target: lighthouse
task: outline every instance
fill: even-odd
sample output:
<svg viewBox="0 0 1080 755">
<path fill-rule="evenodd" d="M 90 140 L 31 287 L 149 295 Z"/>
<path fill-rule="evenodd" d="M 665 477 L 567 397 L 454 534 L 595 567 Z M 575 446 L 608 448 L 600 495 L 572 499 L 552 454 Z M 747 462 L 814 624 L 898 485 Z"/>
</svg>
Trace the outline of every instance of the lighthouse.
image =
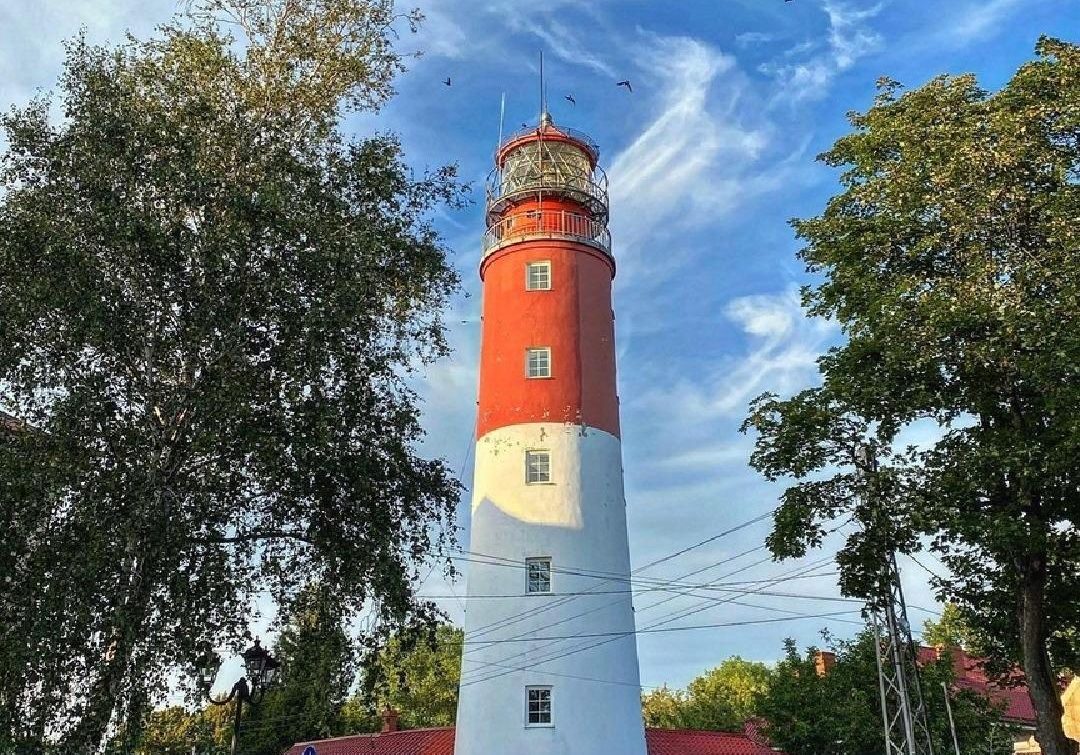
<svg viewBox="0 0 1080 755">
<path fill-rule="evenodd" d="M 608 194 L 596 144 L 588 136 L 554 123 L 545 108 L 537 126 L 512 135 L 498 146 L 488 188 L 486 227 L 479 273 L 483 283 L 483 316 L 464 646 L 454 755 L 645 755 L 627 537 L 611 289 L 616 269 L 608 226 Z"/>
</svg>

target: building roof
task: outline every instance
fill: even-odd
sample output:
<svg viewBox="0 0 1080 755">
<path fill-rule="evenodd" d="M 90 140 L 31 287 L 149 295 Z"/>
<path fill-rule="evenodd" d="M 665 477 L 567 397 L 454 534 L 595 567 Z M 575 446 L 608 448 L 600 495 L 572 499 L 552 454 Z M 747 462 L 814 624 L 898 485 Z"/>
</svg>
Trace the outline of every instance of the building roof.
<svg viewBox="0 0 1080 755">
<path fill-rule="evenodd" d="M 285 755 L 302 755 L 306 747 L 313 746 L 317 755 L 454 755 L 454 727 L 410 730 L 350 736 L 294 744 Z M 684 730 L 646 729 L 646 736 L 648 755 L 776 755 L 775 751 L 742 734 L 708 731 Z"/>
<path fill-rule="evenodd" d="M 993 702 L 1004 706 L 1003 717 L 1011 722 L 1028 725 L 1034 725 L 1035 711 L 1026 685 L 1019 674 L 1012 686 L 1001 686 L 988 677 L 982 661 L 969 655 L 961 648 L 940 649 L 922 646 L 919 650 L 919 661 L 924 664 L 935 661 L 944 653 L 951 653 L 956 686 L 961 689 L 966 689 L 989 698 Z"/>
<path fill-rule="evenodd" d="M 454 748 L 454 727 L 446 727 L 396 731 L 381 733 L 355 735 L 308 742 L 297 743 L 287 751 L 287 755 L 302 755 L 307 746 L 314 746 L 317 755 L 452 755 Z"/>
<path fill-rule="evenodd" d="M 646 738 L 648 755 L 776 755 L 776 750 L 756 741 L 744 734 L 713 731 L 686 730 L 646 729 Z"/>
</svg>

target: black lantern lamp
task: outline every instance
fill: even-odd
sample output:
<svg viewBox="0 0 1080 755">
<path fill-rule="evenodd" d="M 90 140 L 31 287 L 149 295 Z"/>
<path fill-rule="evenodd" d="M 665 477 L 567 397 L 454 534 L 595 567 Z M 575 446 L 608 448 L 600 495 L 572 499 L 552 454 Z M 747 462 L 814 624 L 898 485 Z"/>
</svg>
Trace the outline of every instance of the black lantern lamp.
<svg viewBox="0 0 1080 755">
<path fill-rule="evenodd" d="M 196 683 L 201 694 L 208 697 L 221 665 L 221 657 L 207 644 L 195 662 Z"/>
<path fill-rule="evenodd" d="M 259 640 L 255 638 L 254 645 L 242 653 L 248 678 L 253 688 L 257 690 L 272 685 L 276 677 L 279 664 L 261 645 Z"/>
<path fill-rule="evenodd" d="M 209 692 L 220 666 L 220 658 L 211 650 L 204 653 L 197 665 L 199 682 L 204 693 L 214 705 L 227 705 L 235 699 L 236 703 L 231 750 L 232 755 L 236 755 L 243 704 L 258 705 L 267 690 L 276 680 L 280 665 L 267 650 L 261 646 L 260 641 L 256 638 L 253 645 L 242 653 L 246 674 L 235 683 L 227 697 L 220 699 L 215 699 L 209 696 Z"/>
</svg>

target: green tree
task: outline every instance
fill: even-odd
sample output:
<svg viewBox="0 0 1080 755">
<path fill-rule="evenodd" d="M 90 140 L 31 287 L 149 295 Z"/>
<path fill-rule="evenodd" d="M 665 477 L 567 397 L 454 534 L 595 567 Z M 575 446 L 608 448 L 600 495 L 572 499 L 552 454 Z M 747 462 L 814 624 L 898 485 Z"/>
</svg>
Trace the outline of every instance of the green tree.
<svg viewBox="0 0 1080 755">
<path fill-rule="evenodd" d="M 458 281 L 428 220 L 432 208 L 462 197 L 450 168 L 416 178 L 391 135 L 348 141 L 340 134 L 341 105 L 375 107 L 387 99 L 400 61 L 392 48 L 391 0 L 225 0 L 194 4 L 194 22 L 164 27 L 156 39 L 107 49 L 71 42 L 59 91 L 63 117 L 53 118 L 46 98 L 0 117 L 7 144 L 0 166 L 0 403 L 34 429 L 0 439 L 0 496 L 4 575 L 0 588 L 0 746 L 55 740 L 71 751 L 93 752 L 113 724 L 135 737 L 142 712 L 166 691 L 170 673 L 188 669 L 206 643 L 240 648 L 251 598 L 262 589 L 284 602 L 308 582 L 324 584 L 349 614 L 367 606 L 386 630 L 434 620 L 435 607 L 414 595 L 420 564 L 450 539 L 459 486 L 446 464 L 417 455 L 422 431 L 408 372 L 446 352 L 441 311 Z M 222 14 L 234 14 L 240 25 L 219 24 Z"/>
<path fill-rule="evenodd" d="M 282 627 L 273 650 L 274 657 L 283 664 L 280 679 L 267 693 L 259 705 L 249 709 L 243 722 L 239 742 L 241 751 L 250 755 L 278 755 L 297 741 L 312 740 L 350 733 L 341 712 L 356 677 L 356 653 L 345 627 L 342 607 L 321 585 L 306 590 L 289 606 L 281 622 Z"/>
<path fill-rule="evenodd" d="M 922 642 L 927 645 L 938 647 L 959 647 L 979 655 L 977 640 L 973 638 L 968 622 L 959 608 L 955 603 L 948 602 L 944 605 L 941 615 L 938 620 L 930 619 L 925 620 L 922 636 Z"/>
<path fill-rule="evenodd" d="M 825 674 L 819 674 L 815 661 L 817 648 L 809 648 L 801 655 L 792 639 L 785 642 L 785 658 L 778 664 L 772 682 L 758 703 L 757 710 L 767 723 L 766 732 L 771 744 L 789 755 L 821 755 L 825 753 L 852 755 L 883 751 L 882 726 L 873 635 L 863 632 L 853 640 L 836 643 L 831 652 L 835 652 L 835 663 Z M 1012 748 L 1011 738 L 993 734 L 995 727 L 1000 725 L 1000 713 L 986 698 L 969 691 L 954 688 L 952 663 L 944 659 L 922 666 L 921 681 L 935 751 L 952 753 L 953 747 L 941 683 L 947 684 L 962 755 L 1010 755 Z"/>
<path fill-rule="evenodd" d="M 401 713 L 400 723 L 403 728 L 450 726 L 455 724 L 464 632 L 460 628 L 447 624 L 441 624 L 427 633 L 399 633 L 390 638 L 371 663 L 362 670 L 361 679 L 363 707 L 368 711 L 368 721 L 379 721 L 378 714 L 389 707 Z"/>
<path fill-rule="evenodd" d="M 643 696 L 643 713 L 646 725 L 664 728 L 682 728 L 729 731 L 741 731 L 746 720 L 755 715 L 758 701 L 768 689 L 772 678 L 772 673 L 766 664 L 744 660 L 736 655 L 691 681 L 685 690 L 671 690 L 664 686 Z"/>
<path fill-rule="evenodd" d="M 880 560 L 887 549 L 918 550 L 926 535 L 953 576 L 937 583 L 943 597 L 958 603 L 997 673 L 1021 665 L 1037 712 L 1037 737 L 1046 755 L 1070 755 L 1077 746 L 1062 733 L 1057 676 L 1078 664 L 1075 628 L 1080 624 L 1079 538 L 1080 504 L 1076 460 L 1080 454 L 1080 224 L 1080 47 L 1044 37 L 1037 46 L 1038 56 L 993 95 L 979 88 L 973 76 L 941 77 L 905 94 L 896 82 L 884 81 L 873 107 L 851 117 L 854 129 L 820 159 L 843 169 L 842 190 L 819 217 L 793 221 L 805 246 L 799 254 L 820 282 L 803 291 L 810 314 L 835 318 L 848 339 L 819 360 L 822 384 L 785 400 L 766 394 L 755 401 L 744 426 L 760 433 L 751 463 L 770 479 L 796 478 L 784 495 L 768 544 L 781 557 L 797 556 L 820 543 L 828 519 L 851 515 L 867 526 L 850 538 L 839 556 L 844 592 L 861 597 L 879 593 Z M 901 431 L 917 421 L 938 422 L 942 437 L 930 447 L 890 452 Z M 856 449 L 869 441 L 883 461 L 877 473 L 855 473 Z M 885 513 L 877 517 L 868 498 Z"/>
</svg>

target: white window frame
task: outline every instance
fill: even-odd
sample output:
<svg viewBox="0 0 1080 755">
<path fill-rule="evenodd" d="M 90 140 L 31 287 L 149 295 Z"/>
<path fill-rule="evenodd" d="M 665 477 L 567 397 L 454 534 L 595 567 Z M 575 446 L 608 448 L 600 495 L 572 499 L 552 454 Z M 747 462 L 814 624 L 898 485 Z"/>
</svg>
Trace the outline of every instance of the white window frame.
<svg viewBox="0 0 1080 755">
<path fill-rule="evenodd" d="M 551 347 L 530 347 L 526 349 L 525 366 L 526 379 L 546 379 L 552 377 L 552 360 Z M 544 371 L 533 374 L 534 356 L 541 357 L 543 359 L 537 359 L 535 363 L 538 367 L 543 367 Z"/>
<path fill-rule="evenodd" d="M 525 482 L 529 485 L 540 485 L 552 483 L 552 468 L 551 454 L 550 450 L 544 449 L 532 449 L 525 452 Z M 533 465 L 534 458 L 538 461 L 542 454 L 546 459 L 546 478 L 541 479 L 538 473 L 536 480 L 532 478 Z"/>
<path fill-rule="evenodd" d="M 550 594 L 552 591 L 552 578 L 551 557 L 530 557 L 525 559 L 526 568 L 525 572 L 526 576 L 526 594 L 533 595 L 539 595 Z M 546 584 L 545 589 L 533 589 L 533 585 L 534 567 L 547 567 L 535 570 L 538 588 L 542 579 Z"/>
<path fill-rule="evenodd" d="M 526 278 L 525 287 L 527 291 L 549 291 L 552 289 L 551 266 L 551 260 L 538 260 L 525 263 L 526 272 Z M 547 285 L 533 285 L 533 270 L 544 270 L 543 276 Z"/>
<path fill-rule="evenodd" d="M 553 702 L 554 698 L 553 689 L 551 685 L 530 685 L 525 687 L 525 728 L 553 728 L 555 724 L 554 721 Z M 530 692 L 547 693 L 547 722 L 531 722 L 531 708 Z M 539 707 L 543 700 L 537 699 L 538 706 L 537 713 L 539 717 L 543 714 Z"/>
</svg>

